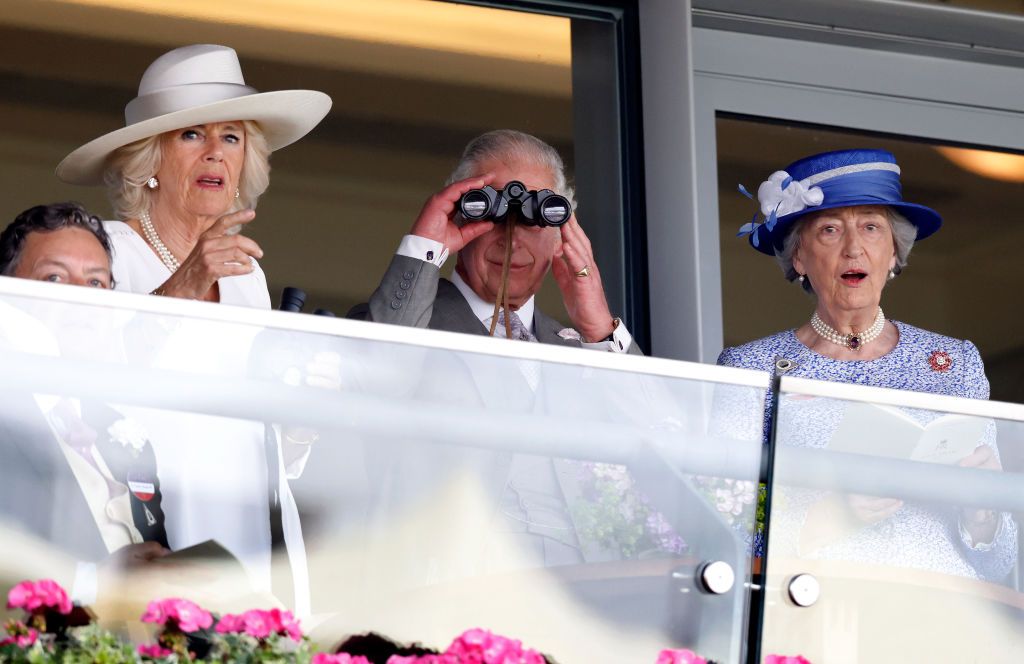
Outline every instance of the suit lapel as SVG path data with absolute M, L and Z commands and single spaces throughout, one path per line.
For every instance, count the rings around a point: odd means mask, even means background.
M 82 403 L 82 417 L 98 434 L 95 444 L 115 480 L 127 487 L 133 522 L 145 541 L 154 541 L 169 549 L 165 525 L 165 516 L 162 510 L 162 497 L 155 453 L 149 440 L 145 440 L 141 449 L 136 451 L 130 444 L 112 439 L 111 427 L 120 420 L 126 419 L 123 415 L 105 404 L 83 398 Z
M 507 370 L 514 365 L 511 359 L 475 353 L 460 353 L 459 357 L 473 378 L 486 408 L 518 412 L 529 408 L 533 401 L 534 395 L 521 372 Z M 440 279 L 438 287 L 438 292 L 429 326 L 434 329 L 486 336 L 488 331 L 474 313 L 457 287 L 448 280 Z
M 433 329 L 481 335 L 487 335 L 488 331 L 476 316 L 456 286 L 446 279 L 439 279 L 437 294 L 429 325 Z

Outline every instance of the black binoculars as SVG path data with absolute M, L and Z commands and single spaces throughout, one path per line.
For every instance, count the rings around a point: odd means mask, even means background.
M 499 223 L 506 221 L 509 212 L 514 209 L 518 209 L 520 222 L 530 226 L 561 226 L 571 217 L 572 209 L 568 199 L 548 189 L 529 191 L 520 181 L 509 181 L 501 191 L 488 186 L 468 191 L 460 197 L 459 208 L 462 216 L 469 221 L 489 220 Z

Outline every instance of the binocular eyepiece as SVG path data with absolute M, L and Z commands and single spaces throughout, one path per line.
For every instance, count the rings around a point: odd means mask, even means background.
M 563 225 L 572 216 L 572 208 L 568 199 L 548 189 L 530 191 L 520 181 L 509 181 L 501 191 L 488 186 L 471 190 L 462 195 L 459 202 L 459 208 L 462 215 L 468 221 L 490 220 L 498 223 L 505 222 L 510 211 L 517 208 L 521 224 L 532 226 L 548 226 L 557 227 Z

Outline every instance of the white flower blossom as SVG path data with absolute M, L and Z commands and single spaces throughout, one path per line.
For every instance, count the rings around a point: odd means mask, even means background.
M 124 418 L 117 421 L 108 428 L 108 433 L 111 439 L 132 450 L 136 455 L 142 450 L 146 443 L 147 437 L 145 430 L 138 424 L 132 420 Z
M 790 177 L 786 171 L 777 171 L 770 176 L 768 180 L 760 185 L 757 196 L 763 214 L 766 219 L 774 212 L 780 217 L 804 210 L 807 206 L 817 206 L 822 204 L 825 195 L 820 187 L 805 188 L 801 182 Z
M 581 341 L 582 337 L 578 331 L 572 328 L 563 328 L 557 333 L 559 337 L 566 340 L 577 341 Z

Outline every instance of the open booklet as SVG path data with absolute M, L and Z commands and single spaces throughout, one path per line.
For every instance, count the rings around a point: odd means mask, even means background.
M 920 422 L 903 409 L 875 404 L 851 402 L 829 444 L 829 450 L 953 465 L 972 453 L 983 441 L 983 436 L 991 421 L 987 418 L 953 414 L 943 415 L 926 422 Z

